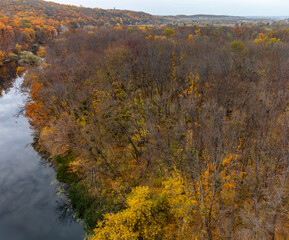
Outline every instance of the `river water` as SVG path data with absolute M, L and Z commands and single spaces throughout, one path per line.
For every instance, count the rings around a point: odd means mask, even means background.
M 54 169 L 41 163 L 41 158 L 29 144 L 33 142 L 32 131 L 30 130 L 28 121 L 24 116 L 16 117 L 15 115 L 26 98 L 17 90 L 22 81 L 22 78 L 17 78 L 12 87 L 7 93 L 0 94 L 0 240 L 79 240 L 85 237 L 83 225 L 69 220 L 65 221 L 59 219 L 58 202 L 62 200 L 57 196 L 57 186 Z

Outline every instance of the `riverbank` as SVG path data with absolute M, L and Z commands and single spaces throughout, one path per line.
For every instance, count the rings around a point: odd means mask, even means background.
M 61 197 L 57 196 L 58 188 L 56 181 L 56 174 L 53 168 L 43 162 L 38 153 L 34 151 L 30 143 L 34 141 L 28 120 L 23 116 L 16 117 L 26 98 L 20 91 L 20 86 L 24 78 L 16 78 L 15 82 L 12 78 L 10 80 L 11 84 L 7 82 L 5 91 L 1 89 L 2 95 L 0 98 L 0 130 L 1 134 L 0 145 L 0 190 L 1 194 L 0 205 L 0 239 L 27 240 L 37 240 L 42 239 L 53 240 L 57 239 L 62 240 L 83 239 L 85 235 L 82 224 L 73 222 L 70 217 L 61 220 L 62 213 L 59 208 L 64 199 Z

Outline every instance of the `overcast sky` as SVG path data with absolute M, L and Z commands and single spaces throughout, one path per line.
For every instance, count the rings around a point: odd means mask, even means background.
M 55 2 L 80 6 L 79 5 L 87 7 L 94 7 L 106 9 L 112 9 L 112 8 L 133 10 L 138 11 L 143 11 L 151 14 L 160 15 L 169 15 L 184 14 L 188 15 L 195 14 L 219 14 L 242 16 L 289 16 L 289 0 L 51 0 Z

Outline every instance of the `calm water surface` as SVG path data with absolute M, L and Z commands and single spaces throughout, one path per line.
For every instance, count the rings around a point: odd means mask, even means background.
M 17 90 L 23 79 L 18 78 L 11 89 L 0 98 L 0 240 L 79 240 L 84 238 L 84 232 L 82 224 L 68 221 L 64 222 L 59 220 L 60 213 L 57 209 L 59 199 L 56 194 L 55 171 L 51 168 L 41 163 L 41 157 L 29 145 L 33 140 L 27 119 L 23 116 L 17 117 L 15 116 L 25 97 Z

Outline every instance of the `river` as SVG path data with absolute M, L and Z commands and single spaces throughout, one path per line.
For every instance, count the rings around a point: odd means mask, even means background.
M 65 221 L 59 219 L 60 214 L 57 209 L 61 200 L 57 193 L 57 183 L 54 169 L 42 163 L 41 158 L 30 145 L 33 141 L 32 133 L 27 120 L 24 116 L 17 117 L 15 116 L 19 109 L 19 106 L 23 105 L 25 97 L 17 90 L 23 79 L 18 77 L 8 92 L 0 94 L 0 240 L 79 240 L 85 237 L 84 229 L 82 224 L 71 221 L 71 217 Z

